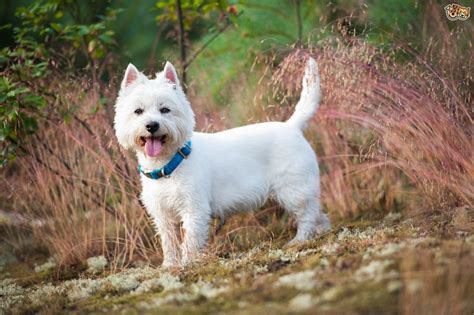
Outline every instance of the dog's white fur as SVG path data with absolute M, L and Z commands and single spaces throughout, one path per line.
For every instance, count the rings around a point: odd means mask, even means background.
M 192 109 L 182 89 L 174 68 L 170 63 L 166 64 L 164 70 L 151 81 L 131 64 L 127 68 L 116 104 L 115 129 L 119 143 L 125 148 L 134 150 L 144 170 L 150 171 L 164 166 L 187 140 L 192 139 L 192 153 L 169 177 L 154 180 L 141 175 L 143 189 L 141 198 L 153 220 L 161 238 L 164 255 L 163 266 L 174 266 L 186 263 L 195 258 L 206 244 L 211 217 L 224 217 L 230 213 L 258 208 L 269 198 L 273 198 L 291 214 L 295 217 L 298 225 L 297 233 L 291 243 L 308 239 L 330 228 L 328 217 L 320 210 L 320 185 L 319 170 L 315 153 L 303 135 L 303 129 L 316 112 L 320 97 L 320 82 L 317 63 L 310 57 L 305 72 L 302 93 L 293 115 L 287 122 L 269 122 L 245 126 L 216 133 L 193 132 L 195 121 Z M 160 127 L 155 136 L 167 135 L 160 156 L 154 158 L 146 156 L 142 138 L 151 135 L 144 126 L 150 122 L 158 122 Z M 169 113 L 159 113 L 162 106 L 171 109 Z M 184 228 L 184 235 L 180 241 L 179 224 Z M 144 112 L 139 115 L 133 112 L 139 107 Z

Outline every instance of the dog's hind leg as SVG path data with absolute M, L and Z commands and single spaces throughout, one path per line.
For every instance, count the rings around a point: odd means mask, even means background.
M 293 244 L 297 242 L 308 240 L 315 236 L 316 234 L 320 234 L 330 229 L 330 223 L 328 217 L 320 210 L 319 193 L 315 186 L 306 184 L 303 187 L 299 186 L 295 183 L 289 184 L 287 181 L 284 186 L 277 187 L 274 191 L 277 200 L 289 213 L 295 217 L 297 224 L 297 232 L 294 238 L 289 244 Z
M 297 224 L 297 232 L 295 236 L 289 243 L 290 245 L 298 242 L 307 240 L 330 229 L 330 223 L 328 217 L 320 210 L 320 206 L 318 201 L 312 200 L 306 200 L 305 205 L 293 212 L 296 218 Z

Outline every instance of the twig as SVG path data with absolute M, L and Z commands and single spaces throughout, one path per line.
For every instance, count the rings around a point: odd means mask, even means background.
M 193 53 L 191 57 L 187 60 L 185 64 L 187 68 L 188 67 L 210 44 L 232 24 L 227 20 L 226 24 L 216 33 L 205 43 L 198 49 Z M 238 18 L 242 13 L 242 12 L 237 15 Z

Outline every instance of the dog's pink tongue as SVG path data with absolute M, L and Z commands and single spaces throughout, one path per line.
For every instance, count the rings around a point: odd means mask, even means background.
M 146 138 L 145 149 L 146 154 L 151 157 L 156 157 L 161 153 L 162 149 L 162 145 L 161 141 L 157 138 L 153 138 L 149 137 L 151 138 Z

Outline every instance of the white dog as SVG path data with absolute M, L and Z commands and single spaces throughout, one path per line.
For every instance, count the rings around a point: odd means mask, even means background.
M 119 143 L 126 149 L 133 149 L 137 154 L 143 189 L 141 198 L 153 220 L 161 239 L 164 256 L 163 266 L 174 266 L 185 264 L 196 257 L 206 244 L 211 217 L 224 217 L 230 213 L 258 208 L 269 198 L 273 198 L 297 219 L 297 234 L 290 243 L 306 240 L 330 228 L 328 217 L 320 210 L 320 185 L 319 170 L 315 153 L 303 135 L 303 129 L 316 112 L 320 97 L 320 83 L 317 63 L 313 59 L 309 59 L 303 80 L 302 94 L 292 118 L 285 122 L 269 122 L 245 126 L 212 134 L 193 132 L 195 121 L 192 109 L 180 85 L 175 69 L 170 63 L 166 63 L 164 70 L 151 81 L 131 64 L 127 67 L 116 104 L 115 129 Z M 179 223 L 184 228 L 184 236 L 180 239 Z

